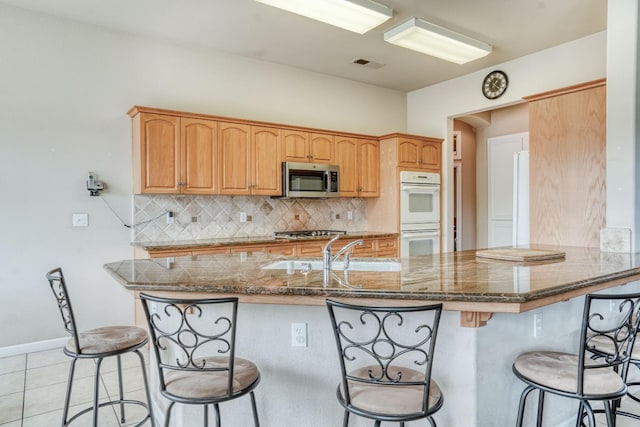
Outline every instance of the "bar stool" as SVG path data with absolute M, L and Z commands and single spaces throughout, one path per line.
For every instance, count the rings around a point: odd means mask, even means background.
M 382 421 L 399 422 L 402 427 L 406 422 L 426 418 L 432 427 L 437 425 L 432 416 L 443 406 L 443 395 L 439 386 L 431 377 L 431 373 L 437 332 L 443 304 L 408 307 L 372 307 L 342 303 L 327 299 L 327 304 L 339 355 L 342 378 L 336 392 L 337 398 L 344 409 L 343 427 L 348 427 L 350 413 L 375 420 L 374 426 L 380 426 Z
M 197 299 L 174 299 L 155 297 L 141 292 L 140 297 L 149 326 L 157 367 L 161 394 L 170 401 L 165 413 L 165 427 L 169 426 L 172 409 L 175 403 L 198 405 L 204 405 L 204 426 L 208 425 L 208 405 L 212 405 L 215 412 L 216 427 L 221 425 L 219 404 L 249 394 L 251 403 L 254 426 L 259 427 L 259 423 L 254 391 L 260 380 L 260 372 L 253 362 L 235 356 L 235 344 L 238 298 Z
M 640 399 L 632 393 L 630 388 L 640 386 L 640 381 L 630 380 L 628 373 L 630 367 L 633 366 L 640 370 L 640 341 L 636 338 L 628 365 L 621 367 L 618 371 L 628 388 L 626 396 L 636 402 L 640 403 Z M 593 354 L 591 358 L 596 359 L 610 357 L 614 357 L 615 351 L 615 343 L 608 339 L 598 336 L 596 336 L 591 339 L 588 350 Z M 629 412 L 620 410 L 620 401 L 616 401 L 614 405 L 616 415 L 620 415 L 640 420 L 640 414 L 636 414 Z M 602 411 L 594 410 L 595 414 Z
M 147 415 L 134 426 L 141 426 L 148 420 L 155 426 L 150 405 L 150 397 L 145 367 L 144 358 L 139 350 L 149 341 L 145 329 L 133 326 L 111 326 L 94 329 L 82 332 L 78 332 L 72 307 L 63 273 L 60 267 L 47 272 L 46 276 L 59 308 L 65 328 L 72 338 L 67 342 L 63 350 L 66 355 L 72 358 L 69 374 L 63 412 L 62 427 L 67 426 L 79 417 L 93 410 L 93 427 L 98 426 L 98 412 L 100 407 L 120 405 L 120 419 L 122 423 L 126 422 L 125 405 L 138 405 L 144 407 L 147 411 Z M 79 359 L 95 359 L 94 391 L 93 405 L 80 411 L 68 419 L 69 408 L 76 363 Z M 124 399 L 121 362 L 121 356 L 127 353 L 136 353 L 139 359 L 144 381 L 147 403 L 138 400 Z M 99 403 L 100 368 L 105 357 L 116 356 L 119 387 L 119 399 L 107 402 Z
M 545 392 L 560 396 L 578 400 L 579 404 L 577 424 L 581 425 L 585 416 L 591 427 L 596 427 L 594 412 L 589 401 L 599 401 L 603 404 L 608 426 L 615 427 L 616 402 L 627 393 L 627 386 L 616 370 L 624 368 L 628 363 L 638 330 L 640 302 L 640 294 L 599 295 L 593 294 L 586 296 L 583 314 L 578 354 L 573 354 L 549 351 L 532 351 L 517 356 L 512 368 L 515 375 L 527 385 L 521 395 L 516 426 L 522 426 L 527 397 L 534 389 L 539 391 L 537 414 L 537 427 L 542 425 Z M 588 355 L 598 341 L 609 343 L 613 350 L 609 356 L 594 360 Z M 614 303 L 618 310 L 610 310 Z

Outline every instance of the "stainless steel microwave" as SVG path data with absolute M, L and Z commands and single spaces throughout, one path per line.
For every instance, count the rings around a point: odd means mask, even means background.
M 327 164 L 288 162 L 282 162 L 282 178 L 283 197 L 294 198 L 326 198 L 339 196 L 339 166 Z

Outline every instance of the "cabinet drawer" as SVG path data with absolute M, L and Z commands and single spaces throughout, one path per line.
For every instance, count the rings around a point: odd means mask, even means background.
M 225 247 L 213 247 L 211 248 L 195 249 L 192 251 L 192 255 L 203 255 L 224 254 L 228 254 L 229 252 L 229 248 Z
M 184 256 L 191 256 L 193 251 L 189 250 L 165 250 L 163 251 L 150 251 L 149 253 L 149 257 L 152 258 L 177 257 Z
M 319 243 L 314 242 L 314 243 L 297 244 L 297 256 L 321 256 L 323 247 L 325 243 Z
M 375 252 L 375 240 L 373 239 L 364 239 L 364 243 L 362 245 L 358 245 L 353 247 L 353 254 L 356 255 L 362 255 L 371 253 Z
M 378 251 L 376 254 L 376 257 L 379 258 L 396 258 L 397 256 L 397 250 L 393 249 L 389 250 Z
M 264 252 L 267 248 L 263 245 L 243 245 L 239 246 L 235 246 L 230 248 L 230 253 L 251 252 Z
M 266 251 L 270 254 L 288 256 L 296 256 L 296 245 L 290 244 L 279 244 L 275 245 L 266 247 Z
M 396 248 L 397 250 L 397 238 L 387 238 L 383 239 L 378 239 L 377 250 L 379 251 L 391 249 L 395 250 Z

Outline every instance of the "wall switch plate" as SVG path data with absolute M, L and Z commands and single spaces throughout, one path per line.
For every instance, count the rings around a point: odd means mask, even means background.
M 74 213 L 72 216 L 72 226 L 75 227 L 88 227 L 88 213 Z
M 240 222 L 243 223 L 247 222 L 247 213 L 245 212 L 240 212 L 239 219 L 240 217 Z
M 349 220 L 353 220 L 353 211 L 347 211 L 347 219 Z
M 291 343 L 292 347 L 307 347 L 307 323 L 291 323 Z

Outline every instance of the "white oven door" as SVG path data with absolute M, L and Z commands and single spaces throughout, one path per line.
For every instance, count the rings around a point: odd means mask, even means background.
M 400 209 L 400 220 L 401 224 L 434 223 L 440 222 L 440 187 L 436 185 L 423 185 L 401 184 Z
M 414 230 L 410 231 L 401 231 L 401 238 L 400 257 L 407 257 L 436 254 L 440 252 L 440 234 L 439 230 Z

